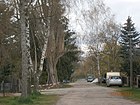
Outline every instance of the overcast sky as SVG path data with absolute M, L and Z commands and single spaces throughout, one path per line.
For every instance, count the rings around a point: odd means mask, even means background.
M 108 8 L 109 6 L 111 10 L 111 14 L 114 14 L 115 15 L 115 19 L 119 25 L 120 23 L 122 26 L 125 22 L 126 24 L 126 18 L 127 20 L 128 16 L 131 16 L 132 18 L 133 23 L 135 23 L 136 30 L 139 32 L 140 32 L 140 0 L 104 0 L 105 3 Z M 79 8 L 78 10 L 76 6 L 76 8 L 74 7 L 72 8 L 75 10 L 71 11 L 71 13 L 69 15 L 71 26 L 74 30 L 77 30 L 75 31 L 81 33 L 77 35 L 79 35 L 79 37 L 82 37 L 81 32 L 85 30 L 86 29 L 81 29 L 81 26 L 79 26 L 84 24 L 81 17 L 81 12 L 79 12 L 79 10 L 80 9 L 85 9 L 83 10 L 87 9 L 87 7 L 86 2 L 91 0 L 77 0 L 78 1 L 83 1 L 83 4 L 79 4 L 81 5 L 77 7 Z M 87 46 L 84 42 L 82 38 L 79 38 L 79 43 L 83 51 L 87 51 Z M 74 1 L 76 1 L 74 0 L 72 0 Z
M 127 18 L 129 17 L 127 16 L 131 16 L 132 18 L 133 23 L 135 23 L 136 30 L 140 32 L 140 0 L 104 0 L 105 3 L 107 7 L 110 7 L 111 11 L 111 13 L 115 15 L 115 20 L 116 20 L 118 24 L 123 24 L 125 23 Z M 73 28 L 77 30 L 80 30 L 81 32 L 81 27 L 78 25 L 83 24 L 81 16 L 81 12 L 79 12 L 79 10 L 80 9 L 83 10 L 87 9 L 87 5 L 86 2 L 91 0 L 77 0 L 80 1 L 78 2 L 83 1 L 83 3 L 81 3 L 78 7 L 79 9 L 75 9 L 71 11 L 70 15 L 69 13 L 71 23 Z M 74 1 L 76 0 L 71 0 Z
M 136 30 L 140 32 L 140 12 L 139 14 L 140 10 L 140 0 L 105 0 L 105 4 L 109 7 L 110 7 L 112 12 L 115 16 L 118 23 L 124 24 L 125 23 L 128 16 L 131 16 L 132 18 L 132 20 L 135 24 Z

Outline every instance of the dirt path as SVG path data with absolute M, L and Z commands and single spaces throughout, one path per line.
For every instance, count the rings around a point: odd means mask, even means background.
M 47 91 L 47 95 L 48 93 L 53 94 L 60 94 L 62 95 L 59 101 L 58 101 L 56 105 L 140 105 L 140 104 L 124 99 L 120 94 L 116 93 L 115 94 L 115 89 L 111 88 L 103 87 L 98 86 L 94 84 L 88 83 L 86 81 L 82 80 L 80 81 L 79 81 L 75 83 L 73 88 L 65 89 L 57 89 L 51 90 L 51 89 Z

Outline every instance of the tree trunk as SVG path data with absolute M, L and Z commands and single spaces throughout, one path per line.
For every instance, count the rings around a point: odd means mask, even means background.
M 27 40 L 30 40 L 28 39 L 27 38 L 27 34 L 29 34 L 28 24 L 28 20 L 27 11 L 28 7 L 27 4 L 28 4 L 26 0 L 21 0 L 20 7 L 20 22 L 21 26 L 20 24 L 21 32 L 21 42 L 22 58 L 22 87 L 21 85 L 22 90 L 21 97 L 26 98 L 27 98 L 28 94 L 28 70 L 29 66 L 28 61 L 29 61 L 28 56 L 29 50 L 28 52 Z
M 34 80 L 33 79 L 34 84 L 33 82 L 34 86 L 34 92 L 38 92 L 38 86 L 37 82 L 38 84 L 37 79 L 37 68 L 38 64 L 37 59 L 37 48 L 35 40 L 35 36 L 32 30 L 31 29 L 32 40 L 33 38 L 34 51 L 34 69 L 32 73 L 34 74 L 32 75 Z M 33 28 L 34 28 L 34 27 L 33 26 Z
M 98 51 L 97 58 L 97 64 L 98 74 L 98 78 L 100 85 L 101 83 L 101 77 L 100 64 L 100 60 L 99 56 L 100 58 L 99 53 Z
M 42 17 L 44 14 L 45 18 L 44 22 L 47 24 L 47 33 L 43 33 L 46 35 L 44 40 L 45 40 L 42 50 L 41 58 L 40 61 L 39 68 L 35 73 L 34 79 L 35 81 L 35 85 L 34 83 L 35 89 L 34 87 L 35 91 L 37 91 L 39 90 L 39 79 L 42 73 L 43 69 L 44 59 L 46 58 L 46 54 L 48 42 L 48 38 L 50 34 L 50 17 L 49 16 L 51 12 L 50 6 L 45 6 L 49 8 L 47 9 L 49 10 L 45 11 L 44 5 L 46 5 L 50 2 L 49 1 L 45 1 L 41 0 L 42 8 L 41 7 L 43 14 L 43 15 L 41 13 Z
M 48 38 L 46 38 L 43 49 L 42 48 L 42 53 L 40 63 L 38 75 L 39 78 L 41 74 L 43 69 L 44 60 L 46 56 L 47 45 L 48 43 Z
M 50 78 L 53 85 L 55 84 L 55 76 L 53 68 L 53 64 L 52 60 L 48 59 L 49 66 L 50 74 Z
M 34 78 L 34 91 L 38 92 L 39 90 L 39 79 L 42 73 L 43 68 L 44 60 L 46 56 L 46 54 L 45 56 L 47 48 L 48 38 L 46 38 L 46 40 L 44 44 L 44 46 L 42 50 L 42 53 L 40 61 L 39 70 L 37 71 L 35 71 Z

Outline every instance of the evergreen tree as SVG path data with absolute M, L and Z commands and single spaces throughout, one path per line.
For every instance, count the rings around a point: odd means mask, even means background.
M 136 47 L 140 41 L 140 34 L 137 32 L 135 26 L 134 28 L 134 23 L 132 21 L 130 16 L 129 16 L 126 23 L 124 25 L 121 30 L 121 34 L 122 33 L 120 37 L 121 37 L 120 41 L 121 49 L 120 51 L 122 59 L 123 59 L 123 62 L 121 66 L 121 70 L 125 72 L 129 75 L 130 73 L 130 62 L 129 55 L 130 57 L 129 53 L 130 49 L 130 44 L 131 44 L 133 57 L 134 57 L 135 53 L 135 51 L 134 53 Z M 133 68 L 134 70 L 134 65 Z M 131 39 L 131 43 L 130 42 Z
M 66 32 L 65 39 L 65 43 L 64 41 L 65 48 L 69 51 L 67 52 L 62 56 L 58 62 L 57 66 L 58 74 L 58 78 L 61 83 L 63 80 L 70 80 L 71 74 L 72 74 L 75 67 L 76 62 L 80 61 L 79 60 L 79 57 L 80 51 L 78 51 L 78 48 L 76 44 L 76 38 L 72 36 L 76 33 L 74 32 L 73 32 L 69 30 Z

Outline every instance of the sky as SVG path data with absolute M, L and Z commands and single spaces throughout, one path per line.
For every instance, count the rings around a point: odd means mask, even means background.
M 121 24 L 124 24 L 125 23 L 128 16 L 131 16 L 133 23 L 135 23 L 136 30 L 140 32 L 140 12 L 139 14 L 140 10 L 140 0 L 105 0 L 105 2 L 106 6 L 110 7 L 112 14 L 114 14 L 117 22 Z
M 140 12 L 139 14 L 140 10 L 140 0 L 104 0 L 105 5 L 110 8 L 111 14 L 114 14 L 115 15 L 115 19 L 117 23 L 123 25 L 126 21 L 126 20 L 128 17 L 129 15 L 132 19 L 133 23 L 135 23 L 136 30 L 140 32 Z M 71 11 L 70 16 L 72 18 L 70 18 L 72 25 L 73 29 L 75 29 L 81 32 L 81 29 L 80 24 L 84 24 L 83 23 L 81 15 L 82 14 L 78 11 L 80 10 L 86 10 L 87 8 L 88 7 L 86 2 L 91 0 L 77 0 L 80 5 L 78 5 L 78 9 L 73 9 L 75 10 Z M 80 1 L 82 1 L 84 2 L 80 4 Z M 70 1 L 74 1 L 76 0 L 72 0 Z M 74 6 L 73 8 L 75 8 Z
M 105 5 L 110 8 L 111 14 L 113 14 L 115 17 L 115 22 L 116 20 L 117 24 L 119 24 L 124 25 L 122 24 L 126 23 L 126 21 L 129 15 L 132 19 L 133 23 L 135 23 L 136 30 L 139 32 L 140 32 L 140 12 L 139 14 L 140 10 L 140 0 L 104 0 Z M 87 4 L 86 3 L 87 1 L 91 1 L 89 0 L 76 0 L 78 1 L 83 1 L 83 3 L 79 5 L 78 4 L 78 9 L 77 7 L 73 7 L 73 11 L 71 11 L 70 15 L 69 13 L 70 21 L 72 26 L 71 27 L 75 30 L 77 31 L 75 32 L 79 32 L 78 36 L 79 40 L 79 42 L 78 42 L 80 45 L 83 51 L 87 51 L 87 46 L 84 42 L 83 40 L 85 39 L 79 37 L 82 37 L 82 31 L 86 29 L 83 26 L 84 23 L 82 20 L 82 16 L 80 12 L 78 11 L 81 10 L 87 10 L 88 8 Z M 71 0 L 74 1 L 75 1 L 75 0 Z M 90 0 L 92 1 L 94 0 Z M 77 2 L 79 3 L 81 2 Z M 81 24 L 82 26 L 81 28 Z M 83 27 L 83 30 L 82 28 L 82 27 Z

